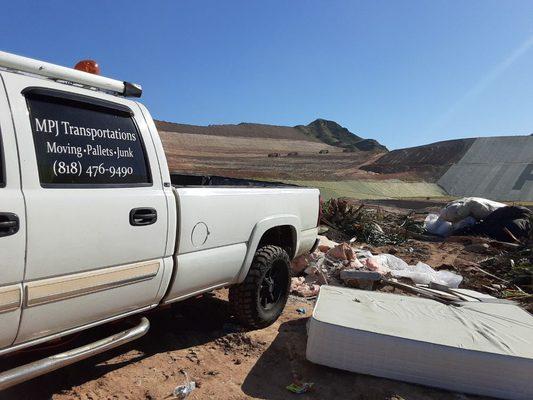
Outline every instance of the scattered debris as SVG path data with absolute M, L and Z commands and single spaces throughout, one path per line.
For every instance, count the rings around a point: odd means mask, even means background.
M 426 211 L 401 211 L 397 208 L 372 205 L 349 199 L 332 199 L 323 204 L 322 222 L 327 229 L 321 229 L 327 237 L 323 236 L 316 251 L 312 254 L 296 259 L 293 265 L 293 294 L 309 298 L 315 297 L 323 284 L 408 293 L 412 291 L 391 286 L 384 281 L 391 280 L 412 285 L 436 283 L 453 287 L 461 285 L 470 289 L 486 292 L 499 298 L 516 300 L 527 310 L 533 313 L 533 213 L 527 209 L 503 204 L 480 198 L 465 198 L 448 203 L 436 214 L 428 214 L 435 206 Z M 381 281 L 346 279 L 350 272 L 342 271 L 377 272 L 382 275 Z M 453 236 L 449 236 L 450 226 L 455 231 Z M 447 248 L 451 248 L 452 253 L 448 255 Z M 438 217 L 441 213 L 447 220 Z
M 384 277 L 407 278 L 415 283 L 426 284 L 432 282 L 451 287 L 458 287 L 463 277 L 449 270 L 435 270 L 425 263 L 419 262 L 415 265 L 409 265 L 403 260 L 391 254 L 384 254 L 374 255 L 368 250 L 355 248 L 348 243 L 341 243 L 331 248 L 326 245 L 319 246 L 314 253 L 296 258 L 292 265 L 292 274 L 297 275 L 305 275 L 292 278 L 291 287 L 291 293 L 304 297 L 312 297 L 317 295 L 320 289 L 320 285 L 328 284 L 340 286 L 344 285 L 372 290 L 376 288 L 376 284 Z M 325 243 L 327 239 L 319 236 L 320 242 Z
M 457 200 L 449 203 L 437 214 L 429 214 L 426 218 L 424 225 L 427 232 L 444 237 L 452 235 L 475 235 L 486 236 L 496 240 L 519 244 L 525 241 L 532 235 L 533 227 L 532 221 L 533 213 L 525 207 L 511 206 L 486 199 L 472 197 Z
M 303 382 L 301 383 L 292 383 L 286 387 L 286 389 L 293 393 L 297 394 L 301 394 L 306 393 L 313 387 L 314 383 L 308 382 Z
M 181 372 L 185 375 L 186 381 L 185 385 L 180 385 L 175 388 L 173 392 L 173 396 L 178 399 L 183 400 L 181 399 L 186 399 L 196 388 L 196 382 L 194 381 L 190 381 L 190 380 L 186 371 L 184 370 L 179 371 Z
M 291 293 L 301 297 L 312 297 L 317 296 L 320 289 L 319 285 L 305 282 L 305 277 L 295 277 L 291 279 Z

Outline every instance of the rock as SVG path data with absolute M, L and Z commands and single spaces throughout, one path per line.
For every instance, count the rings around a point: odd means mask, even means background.
M 319 235 L 318 237 L 319 241 L 318 249 L 322 252 L 326 253 L 327 252 L 331 249 L 339 245 L 337 244 L 339 243 L 329 240 L 327 237 Z
M 320 285 L 329 283 L 328 282 L 325 273 L 315 266 L 311 266 L 305 269 L 304 273 L 307 275 L 305 279 L 306 283 L 313 283 L 311 284 L 317 283 Z
M 291 279 L 291 293 L 297 295 L 301 297 L 312 297 L 318 295 L 319 289 L 320 291 L 320 286 L 316 284 L 310 283 L 305 282 L 305 277 L 296 277 Z
M 304 271 L 307 267 L 308 267 L 310 259 L 309 261 L 310 256 L 309 254 L 305 254 L 297 257 L 292 260 L 291 264 L 291 268 L 294 275 L 297 275 Z
M 341 260 L 347 260 L 351 261 L 356 259 L 356 257 L 355 253 L 353 249 L 349 244 L 345 243 L 341 243 L 332 249 L 327 252 L 328 256 L 334 259 Z
M 373 271 L 379 273 L 383 275 L 389 273 L 390 269 L 389 268 L 382 265 L 378 257 L 372 257 L 366 259 L 362 262 L 363 266 L 367 268 L 368 270 Z
M 363 265 L 361 261 L 360 262 L 357 258 L 355 259 L 350 261 L 348 265 L 348 268 L 351 269 L 358 269 L 363 268 Z

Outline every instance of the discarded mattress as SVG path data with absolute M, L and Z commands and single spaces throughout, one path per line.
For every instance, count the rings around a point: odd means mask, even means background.
M 461 303 L 460 307 L 447 305 L 428 299 L 330 286 L 322 286 L 309 326 L 306 358 L 311 362 L 345 370 L 441 388 L 453 391 L 512 399 L 533 399 L 533 316 L 513 304 L 476 301 Z

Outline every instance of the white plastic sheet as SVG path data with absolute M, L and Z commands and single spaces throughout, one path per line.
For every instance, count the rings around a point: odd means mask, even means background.
M 432 282 L 445 285 L 451 288 L 457 288 L 462 281 L 463 277 L 451 271 L 447 270 L 436 271 L 428 265 L 419 261 L 415 266 L 408 266 L 405 268 L 391 271 L 391 275 L 395 277 L 402 277 L 411 279 L 415 284 L 428 284 Z
M 482 220 L 494 211 L 499 208 L 506 206 L 505 204 L 482 198 L 472 197 L 466 197 L 448 203 L 440 212 L 440 219 L 446 221 L 453 223 L 458 222 L 468 217 L 472 217 L 476 220 Z
M 389 273 L 394 277 L 410 278 L 414 283 L 421 284 L 428 284 L 432 282 L 447 286 L 451 288 L 457 288 L 462 281 L 463 277 L 451 271 L 445 270 L 437 271 L 427 264 L 420 262 L 413 266 L 408 265 L 405 261 L 391 254 L 382 254 L 371 257 L 370 259 L 379 265 L 378 272 Z
M 473 225 L 477 222 L 475 218 L 470 216 L 463 219 L 457 222 L 452 223 L 443 219 L 437 214 L 428 214 L 424 222 L 424 229 L 428 232 L 437 236 L 446 237 L 450 235 L 454 232 L 460 229 Z

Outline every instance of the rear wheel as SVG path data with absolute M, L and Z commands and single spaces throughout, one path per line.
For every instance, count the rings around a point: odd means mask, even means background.
M 247 276 L 243 282 L 230 288 L 229 293 L 229 299 L 236 316 L 243 325 L 252 328 L 264 328 L 275 322 L 284 309 L 289 294 L 290 280 L 290 260 L 286 251 L 278 246 L 264 246 L 256 252 Z

